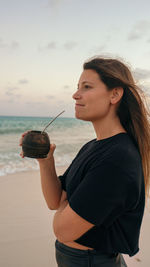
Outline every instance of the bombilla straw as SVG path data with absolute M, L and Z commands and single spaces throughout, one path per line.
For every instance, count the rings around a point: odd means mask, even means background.
M 60 113 L 49 122 L 46 126 L 42 132 L 43 133 L 52 122 L 59 116 L 64 112 L 65 112 L 65 110 Z

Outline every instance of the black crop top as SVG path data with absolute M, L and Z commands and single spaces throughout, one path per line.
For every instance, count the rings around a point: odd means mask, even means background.
M 121 133 L 102 140 L 93 140 L 84 145 L 63 175 L 58 177 L 62 183 L 62 187 L 67 193 L 67 197 L 70 207 L 80 216 L 95 225 L 90 230 L 74 241 L 82 245 L 88 246 L 106 253 L 122 253 L 131 256 L 135 255 L 139 250 L 139 239 L 140 231 L 145 205 L 145 190 L 143 173 L 141 159 L 138 149 L 127 133 Z

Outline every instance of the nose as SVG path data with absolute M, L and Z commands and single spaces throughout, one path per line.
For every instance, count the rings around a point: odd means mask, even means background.
M 81 97 L 81 96 L 78 89 L 72 96 L 72 97 L 74 100 L 82 98 Z

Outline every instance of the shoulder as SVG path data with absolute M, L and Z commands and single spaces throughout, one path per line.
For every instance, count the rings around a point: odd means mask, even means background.
M 142 163 L 139 151 L 131 137 L 127 134 L 120 134 L 110 138 L 101 144 L 97 144 L 97 149 L 98 153 L 95 154 L 95 161 L 92 162 L 92 164 L 91 168 L 97 168 L 97 167 L 101 168 L 102 165 L 109 166 L 113 166 L 117 168 L 121 171 L 129 174 L 134 172 L 135 175 L 139 170 L 141 172 L 142 167 Z
M 143 173 L 142 160 L 138 148 L 135 144 L 131 137 L 127 134 L 126 134 L 116 142 L 116 145 L 115 145 L 110 158 L 110 162 L 119 170 L 120 170 L 120 174 L 122 178 L 122 182 L 124 179 L 126 183 L 127 182 L 128 187 L 132 185 L 134 189 L 137 185 L 138 188 L 143 182 Z
M 135 144 L 131 137 L 128 134 L 124 134 L 126 135 L 120 136 L 116 141 L 113 147 L 112 154 L 113 154 L 113 158 L 118 160 L 121 165 L 124 164 L 128 163 L 133 164 L 141 163 L 141 157 L 138 148 Z
M 93 141 L 93 145 L 94 143 L 95 142 L 95 148 L 94 145 L 93 146 L 94 148 L 92 151 L 96 161 L 99 164 L 104 163 L 108 161 L 121 163 L 123 161 L 122 160 L 126 159 L 140 160 L 140 155 L 138 149 L 134 143 L 134 142 L 130 136 L 126 133 L 121 133 L 106 139 L 96 143 L 94 139 Z

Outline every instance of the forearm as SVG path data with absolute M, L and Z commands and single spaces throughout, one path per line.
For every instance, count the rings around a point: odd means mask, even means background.
M 59 213 L 60 214 L 64 209 L 67 205 L 69 203 L 67 199 L 63 201 L 57 210 L 54 216 L 55 218 L 55 215 Z
M 42 191 L 47 204 L 50 210 L 51 209 L 57 209 L 59 206 L 60 201 L 62 193 L 61 183 L 58 177 L 57 176 L 55 168 L 55 164 L 54 159 L 52 159 L 49 161 L 47 160 L 39 162 L 40 169 L 41 183 Z
M 56 237 L 58 238 L 57 233 L 57 229 L 59 229 L 59 224 L 61 224 L 61 222 L 60 217 L 62 212 L 68 204 L 69 203 L 68 200 L 64 200 L 61 204 L 60 206 L 54 215 L 53 222 L 53 230 Z

